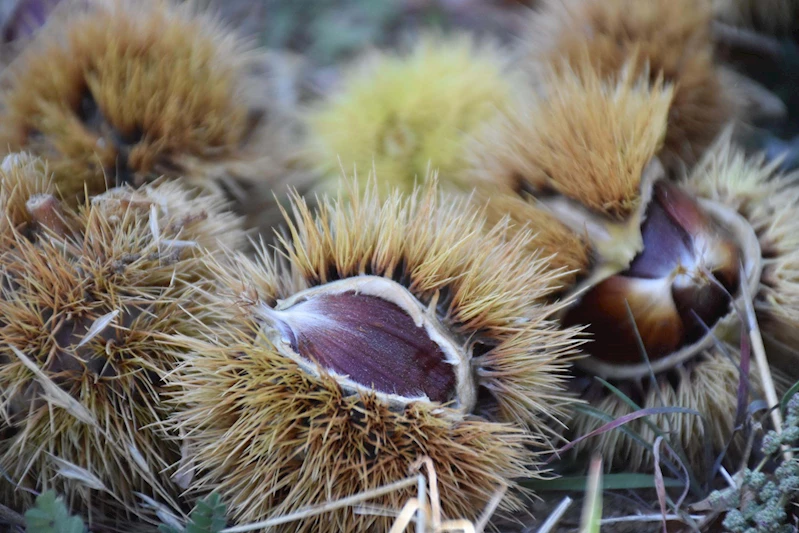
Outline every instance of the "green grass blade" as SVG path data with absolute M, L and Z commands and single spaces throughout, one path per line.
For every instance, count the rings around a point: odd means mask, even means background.
M 601 457 L 594 457 L 589 468 L 589 472 L 586 495 L 584 502 L 581 523 L 580 533 L 599 533 L 600 529 L 602 513 L 602 493 L 603 489 L 602 478 L 602 462 Z

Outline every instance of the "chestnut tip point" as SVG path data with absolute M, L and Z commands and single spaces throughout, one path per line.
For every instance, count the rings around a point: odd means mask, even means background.
M 26 203 L 26 208 L 32 219 L 36 223 L 41 227 L 49 229 L 59 235 L 66 235 L 68 228 L 61 203 L 53 194 L 35 194 L 28 199 Z
M 8 173 L 21 166 L 33 160 L 32 156 L 26 152 L 14 152 L 16 153 L 11 153 L 5 156 L 0 164 L 0 170 L 4 173 Z

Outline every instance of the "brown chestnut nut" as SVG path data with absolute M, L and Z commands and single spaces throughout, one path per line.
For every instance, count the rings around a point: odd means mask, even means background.
M 697 340 L 721 318 L 729 312 L 730 298 L 738 290 L 741 253 L 731 234 L 702 210 L 699 204 L 677 186 L 669 182 L 660 181 L 654 186 L 652 203 L 647 207 L 646 219 L 641 227 L 644 247 L 626 270 L 603 281 L 589 290 L 565 317 L 565 324 L 586 324 L 594 339 L 589 348 L 592 356 L 613 363 L 635 363 L 643 360 L 642 347 L 650 360 L 662 358 Z

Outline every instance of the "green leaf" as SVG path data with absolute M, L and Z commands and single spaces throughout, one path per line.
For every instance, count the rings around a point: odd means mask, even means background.
M 36 499 L 35 506 L 25 513 L 26 533 L 82 533 L 86 530 L 82 519 L 78 516 L 70 516 L 65 504 L 62 499 L 57 497 L 54 491 L 50 490 L 42 493 Z
M 186 529 L 186 533 L 219 533 L 226 525 L 226 507 L 217 493 L 213 493 L 198 502 L 190 514 L 188 523 Z
M 625 473 L 618 473 L 614 474 L 606 474 L 603 479 L 603 490 L 650 489 L 655 488 L 654 476 L 649 474 Z M 572 476 L 546 480 L 525 480 L 520 483 L 523 487 L 533 489 L 537 491 L 586 491 L 588 476 Z M 665 487 L 683 487 L 685 482 L 672 478 L 664 478 Z
M 172 526 L 165 524 L 160 524 L 157 530 L 161 533 L 185 533 L 182 531 L 177 529 Z
M 787 405 L 790 400 L 799 390 L 799 381 L 795 382 L 783 396 L 780 403 L 780 409 L 783 414 L 785 414 L 787 407 Z

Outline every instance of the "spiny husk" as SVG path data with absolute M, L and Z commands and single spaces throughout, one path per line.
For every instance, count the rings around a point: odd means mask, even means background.
M 593 211 L 618 219 L 628 216 L 640 203 L 641 175 L 663 140 L 668 109 L 672 96 L 671 88 L 660 84 L 650 87 L 648 83 L 633 77 L 630 71 L 616 83 L 608 83 L 589 69 L 579 74 L 572 70 L 551 78 L 544 95 L 519 103 L 507 112 L 482 136 L 472 152 L 475 160 L 475 176 L 509 191 L 529 191 L 533 194 L 554 192 L 576 201 Z
M 435 463 L 445 515 L 474 518 L 495 488 L 520 476 L 537 476 L 530 450 L 548 446 L 545 424 L 559 418 L 564 402 L 561 377 L 579 342 L 574 330 L 561 331 L 549 318 L 554 309 L 541 301 L 552 290 L 552 273 L 543 259 L 528 259 L 524 250 L 529 233 L 506 240 L 501 229 L 484 233 L 482 218 L 463 201 L 439 195 L 435 187 L 405 197 L 397 190 L 382 204 L 373 183 L 362 196 L 355 189 L 333 201 L 325 199 L 315 216 L 298 197 L 293 204 L 295 224 L 283 241 L 284 262 L 262 252 L 259 264 L 237 256 L 233 267 L 218 266 L 221 282 L 214 307 L 232 310 L 230 325 L 217 331 L 206 341 L 190 340 L 190 355 L 175 375 L 178 383 L 176 424 L 186 436 L 199 473 L 193 484 L 194 491 L 217 490 L 224 496 L 238 522 L 254 521 L 360 492 L 402 478 L 416 459 L 427 454 Z M 243 301 L 272 305 L 310 287 L 324 287 L 328 282 L 365 275 L 379 276 L 397 281 L 425 306 L 445 330 L 474 350 L 471 362 L 477 382 L 489 394 L 473 415 L 422 398 L 393 407 L 376 393 L 348 390 L 329 373 L 309 374 L 278 350 L 257 326 L 257 317 Z M 387 530 L 390 518 L 354 514 L 346 508 L 286 526 L 293 531 L 344 531 Z M 398 509 L 413 491 L 401 491 L 379 499 L 376 504 Z M 519 493 L 514 489 L 500 504 L 504 511 L 519 509 Z
M 321 190 L 333 191 L 342 185 L 341 167 L 350 174 L 354 166 L 363 173 L 374 168 L 383 195 L 395 188 L 411 193 L 415 182 L 423 181 L 430 170 L 439 171 L 442 185 L 457 185 L 457 174 L 465 165 L 464 148 L 469 135 L 499 111 L 506 108 L 512 93 L 512 82 L 499 49 L 490 42 L 479 43 L 468 34 L 446 37 L 425 36 L 403 56 L 375 52 L 358 63 L 346 74 L 340 90 L 307 112 L 309 134 L 308 159 L 327 176 L 319 185 Z
M 625 268 L 642 246 L 640 224 L 651 190 L 651 183 L 663 172 L 653 159 L 663 140 L 667 115 L 672 96 L 672 88 L 637 77 L 628 68 L 616 82 L 605 81 L 594 70 L 584 68 L 581 72 L 565 71 L 559 75 L 550 74 L 543 94 L 525 102 L 520 101 L 481 135 L 472 148 L 473 167 L 468 173 L 487 197 L 503 194 L 531 195 L 579 236 L 587 235 L 589 244 L 609 270 L 617 272 Z
M 603 77 L 614 77 L 630 62 L 635 73 L 649 75 L 653 81 L 660 78 L 674 85 L 674 97 L 671 104 L 665 142 L 658 155 L 668 169 L 683 165 L 693 165 L 715 138 L 735 111 L 734 103 L 724 87 L 713 59 L 713 45 L 710 34 L 711 10 L 708 0 L 548 0 L 530 19 L 528 57 L 533 69 L 552 66 L 559 69 L 589 64 Z
M 166 334 L 196 335 L 200 324 L 212 321 L 215 310 L 206 306 L 201 296 L 208 272 L 200 257 L 220 251 L 220 239 L 232 246 L 244 241 L 239 223 L 216 197 L 202 197 L 189 204 L 190 194 L 171 182 L 158 187 L 148 186 L 138 191 L 117 188 L 95 198 L 74 214 L 64 210 L 63 224 L 55 230 L 40 225 L 32 235 L 14 234 L 13 244 L 0 251 L 0 263 L 4 275 L 0 300 L 0 416 L 6 427 L 0 434 L 0 468 L 8 477 L 0 480 L 2 500 L 29 507 L 32 495 L 8 482 L 13 479 L 21 487 L 41 491 L 52 488 L 66 497 L 72 508 L 87 513 L 90 524 L 110 528 L 137 512 L 135 490 L 169 503 L 178 490 L 169 479 L 169 465 L 179 457 L 177 447 L 157 425 L 170 411 L 162 402 L 163 380 L 175 362 L 174 349 L 167 349 Z M 74 466 L 83 470 L 76 480 Z
M 732 129 L 727 131 L 686 181 L 686 186 L 699 195 L 716 200 L 735 209 L 749 221 L 758 236 L 763 257 L 763 269 L 759 286 L 755 294 L 754 306 L 765 340 L 770 344 L 769 357 L 791 375 L 796 375 L 796 346 L 799 341 L 796 326 L 799 321 L 799 220 L 796 215 L 796 207 L 799 203 L 799 188 L 796 175 L 781 175 L 778 170 L 779 162 L 766 163 L 762 156 L 748 157 L 732 143 Z
M 251 217 L 247 224 L 254 226 L 273 203 L 271 188 L 282 186 L 292 152 L 279 114 L 268 106 L 269 83 L 260 71 L 264 58 L 211 17 L 196 10 L 190 1 L 179 6 L 162 0 L 149 0 L 133 3 L 116 0 L 75 0 L 71 11 L 51 21 L 10 68 L 2 96 L 3 109 L 0 145 L 14 150 L 25 149 L 48 159 L 59 194 L 71 203 L 81 203 L 85 188 L 91 196 L 123 182 L 138 185 L 163 175 L 189 180 L 191 186 L 224 190 L 235 198 L 237 209 Z
M 3 239 L 3 246 L 7 245 L 6 239 L 15 240 L 15 231 L 26 232 L 33 221 L 26 207 L 27 202 L 30 198 L 40 194 L 53 194 L 52 176 L 47 170 L 45 162 L 28 154 L 22 153 L 8 154 L 0 165 L 0 224 L 0 239 Z
M 180 414 L 190 451 L 202 473 L 193 482 L 194 488 L 205 491 L 212 489 L 223 495 L 236 522 L 246 523 L 289 513 L 307 505 L 332 501 L 408 477 L 410 464 L 422 456 L 430 456 L 436 467 L 444 514 L 451 517 L 475 516 L 496 489 L 516 478 L 529 476 L 528 466 L 534 459 L 524 448 L 531 440 L 523 431 L 510 425 L 465 418 L 451 409 L 415 403 L 398 413 L 372 395 L 349 395 L 330 377 L 311 377 L 282 355 L 264 338 L 244 331 L 237 342 L 196 347 L 197 354 L 180 379 L 186 390 L 180 398 L 194 406 Z M 342 509 L 283 526 L 283 531 L 386 531 L 390 526 L 391 518 L 354 514 L 351 509 Z M 403 490 L 373 501 L 378 505 L 399 510 L 414 490 Z M 503 511 L 523 509 L 516 492 L 502 500 Z
M 531 256 L 547 257 L 553 269 L 561 270 L 565 273 L 558 281 L 563 288 L 573 287 L 578 278 L 585 276 L 589 272 L 592 261 L 590 244 L 578 234 L 562 223 L 550 212 L 522 198 L 508 194 L 492 195 L 486 190 L 475 195 L 476 201 L 487 201 L 486 214 L 489 226 L 504 223 L 508 225 L 510 231 L 528 230 L 534 233 L 528 243 L 527 249 Z

